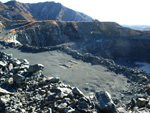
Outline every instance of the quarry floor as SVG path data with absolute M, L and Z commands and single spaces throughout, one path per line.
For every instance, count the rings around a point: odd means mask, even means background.
M 43 70 L 44 75 L 56 77 L 60 77 L 63 82 L 70 85 L 74 87 L 77 87 L 85 93 L 83 94 L 89 95 L 97 91 L 105 90 L 109 92 L 112 96 L 113 99 L 123 99 L 125 96 L 125 101 L 128 101 L 133 97 L 131 96 L 133 88 L 137 88 L 137 84 L 133 82 L 129 82 L 128 78 L 121 74 L 115 74 L 115 73 L 108 70 L 107 67 L 104 67 L 100 65 L 91 65 L 91 63 L 87 63 L 80 60 L 75 59 L 71 56 L 63 52 L 59 51 L 51 51 L 36 53 L 31 53 L 21 52 L 20 50 L 11 48 L 9 49 L 2 49 L 2 45 L 0 45 L 0 51 L 3 51 L 7 53 L 13 54 L 14 59 L 15 58 L 20 58 L 27 59 L 30 63 L 31 64 L 35 64 L 39 63 L 44 65 L 44 72 Z

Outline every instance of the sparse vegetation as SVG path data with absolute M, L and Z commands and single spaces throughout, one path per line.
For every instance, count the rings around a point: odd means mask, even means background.
M 79 12 L 74 11 L 67 8 L 68 7 L 60 7 L 63 5 L 52 2 L 49 2 L 45 7 L 45 4 L 41 3 L 37 4 L 24 4 L 17 2 L 8 2 L 4 4 L 2 2 L 0 5 L 0 13 L 2 16 L 0 18 L 1 21 L 1 18 L 11 20 L 33 20 L 31 21 L 38 20 L 56 20 L 73 21 L 91 21 L 92 19 L 92 18 L 86 15 Z M 51 12 L 51 10 L 54 10 L 54 14 L 53 15 L 50 13 L 47 14 L 47 12 Z M 7 12 L 8 14 L 9 12 L 10 17 L 12 17 L 12 19 L 8 18 Z M 40 6 L 38 5 L 40 4 L 41 7 L 38 9 L 35 8 Z M 46 14 L 48 15 L 46 16 L 44 16 L 43 13 Z M 57 25 L 56 23 L 53 24 Z M 71 15 L 73 16 L 70 16 Z
M 75 28 L 78 29 L 77 22 L 72 22 Z
M 15 29 L 13 29 L 9 32 L 15 34 L 16 33 Z

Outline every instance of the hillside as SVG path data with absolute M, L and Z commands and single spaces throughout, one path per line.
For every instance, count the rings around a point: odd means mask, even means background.
M 30 4 L 28 3 L 22 3 L 14 1 L 10 1 L 4 4 L 2 3 L 0 3 L 0 15 L 2 15 L 4 19 L 5 18 L 6 18 L 10 20 L 54 20 L 71 21 L 89 21 L 93 20 L 92 18 L 82 13 L 78 12 L 75 11 L 66 7 L 59 3 L 51 2 L 46 2 Z

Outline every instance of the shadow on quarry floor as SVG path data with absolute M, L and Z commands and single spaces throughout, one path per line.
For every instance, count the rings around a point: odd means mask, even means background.
M 146 57 L 140 57 L 136 58 L 138 57 L 134 58 L 125 57 L 121 57 L 119 58 L 114 60 L 116 64 L 122 65 L 130 68 L 131 69 L 137 68 L 142 70 L 149 74 L 150 74 L 150 59 Z

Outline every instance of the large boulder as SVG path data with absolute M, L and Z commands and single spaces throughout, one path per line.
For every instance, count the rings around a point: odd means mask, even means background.
M 32 73 L 37 72 L 41 70 L 43 70 L 44 66 L 41 64 L 36 64 L 34 65 L 30 65 L 29 69 L 28 70 L 29 73 Z
M 96 92 L 93 98 L 93 100 L 96 106 L 101 112 L 108 113 L 117 113 L 116 107 L 115 106 L 111 98 L 111 95 L 106 91 L 98 91 L 100 92 Z
M 147 105 L 149 101 L 146 99 L 142 98 L 138 98 L 136 104 L 139 108 L 147 106 Z

